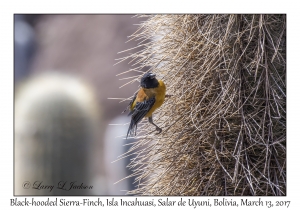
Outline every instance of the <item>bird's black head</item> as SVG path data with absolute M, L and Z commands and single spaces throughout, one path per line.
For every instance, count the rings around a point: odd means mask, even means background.
M 144 74 L 142 78 L 141 79 L 141 87 L 149 89 L 149 88 L 153 88 L 158 87 L 159 84 L 157 79 L 154 77 L 157 76 L 153 73 L 149 73 L 151 72 Z

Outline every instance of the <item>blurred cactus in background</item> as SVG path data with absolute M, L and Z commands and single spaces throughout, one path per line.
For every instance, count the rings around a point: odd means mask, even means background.
M 27 81 L 18 88 L 16 93 L 15 112 L 15 195 L 91 195 L 93 191 L 90 189 L 67 190 L 57 189 L 60 187 L 68 189 L 75 180 L 74 185 L 92 186 L 91 178 L 92 178 L 90 162 L 92 147 L 95 142 L 99 128 L 98 120 L 99 118 L 99 112 L 93 91 L 85 84 L 77 78 L 57 73 L 49 73 L 38 76 Z M 42 190 L 32 189 L 32 187 L 46 186 L 49 185 L 54 185 L 54 190 Z M 28 189 L 22 184 L 28 180 L 32 186 Z M 64 187 L 61 186 L 65 183 Z
M 88 193 L 95 195 L 101 195 L 126 194 L 122 190 L 132 190 L 129 184 L 132 180 L 123 181 L 115 185 L 113 184 L 123 177 L 119 176 L 114 178 L 109 176 L 116 170 L 115 175 L 121 171 L 127 174 L 126 164 L 128 160 L 112 163 L 129 146 L 122 146 L 128 142 L 115 140 L 115 136 L 106 138 L 106 129 L 110 130 L 109 123 L 121 114 L 125 105 L 115 100 L 108 100 L 109 97 L 131 96 L 138 86 L 129 86 L 118 88 L 124 84 L 123 78 L 115 76 L 131 66 L 125 62 L 115 65 L 118 52 L 135 46 L 134 42 L 125 43 L 128 36 L 136 30 L 135 24 L 139 23 L 144 18 L 132 18 L 134 15 L 37 15 L 21 14 L 15 16 L 15 50 L 14 54 L 15 97 L 15 185 L 15 195 L 43 194 L 48 195 L 62 193 L 66 195 L 70 193 L 81 195 Z M 56 184 L 57 179 L 67 179 L 67 181 L 83 179 L 85 184 L 93 185 L 93 189 L 87 192 L 82 190 L 69 192 L 23 189 L 22 184 L 26 181 L 43 181 L 43 184 Z M 79 78 L 85 81 L 94 90 L 92 95 L 94 108 L 90 108 L 82 90 L 87 86 L 74 78 Z M 95 126 L 92 119 L 96 120 L 95 110 L 98 105 L 101 109 L 101 115 L 95 137 L 94 130 L 89 124 Z M 53 69 L 57 71 L 56 75 L 35 76 L 49 69 Z M 26 26 L 20 28 L 28 32 L 30 40 L 26 38 L 27 34 L 18 28 L 23 24 L 16 24 L 18 20 L 26 22 Z M 111 152 L 112 160 L 108 160 L 103 157 L 106 152 Z M 24 47 L 19 47 L 18 40 L 28 40 Z M 121 126 L 115 126 L 113 133 L 123 132 Z M 106 142 L 112 146 L 109 151 L 104 151 Z M 45 84 L 58 87 L 54 90 L 49 87 Z M 138 72 L 130 72 L 129 76 L 134 76 Z M 140 50 L 135 48 L 134 52 Z

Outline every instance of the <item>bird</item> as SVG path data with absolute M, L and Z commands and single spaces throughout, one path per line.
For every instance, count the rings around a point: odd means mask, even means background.
M 127 139 L 129 135 L 136 134 L 137 125 L 144 117 L 148 117 L 148 122 L 156 127 L 157 134 L 161 133 L 162 129 L 157 126 L 153 121 L 152 115 L 154 111 L 162 105 L 165 99 L 166 94 L 166 87 L 163 81 L 156 79 L 156 74 L 149 72 L 145 73 L 141 79 L 140 85 L 141 87 L 134 95 L 132 99 L 129 103 L 127 107 L 123 112 L 123 113 L 129 109 L 130 109 L 128 116 L 131 116 L 131 121 L 128 130 L 126 138 Z

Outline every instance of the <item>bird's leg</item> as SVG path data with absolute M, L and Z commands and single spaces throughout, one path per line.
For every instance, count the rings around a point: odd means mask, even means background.
M 149 122 L 155 126 L 157 131 L 160 131 L 156 134 L 158 134 L 162 132 L 162 129 L 160 128 L 155 124 L 153 122 L 152 116 L 151 116 L 148 118 Z

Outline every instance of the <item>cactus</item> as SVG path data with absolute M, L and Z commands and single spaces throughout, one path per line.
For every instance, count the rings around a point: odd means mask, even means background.
M 90 155 L 96 135 L 98 114 L 98 110 L 92 90 L 84 83 L 73 77 L 56 73 L 47 73 L 29 79 L 18 87 L 16 93 L 15 116 L 15 195 L 90 195 L 94 194 L 92 189 L 80 189 L 63 190 L 58 188 L 70 189 L 71 182 L 76 181 L 75 185 L 92 186 L 91 179 L 91 167 L 90 163 L 91 159 Z M 51 185 L 55 186 L 52 190 L 40 189 L 32 189 Z M 26 182 L 30 182 L 29 189 L 22 185 Z
M 130 38 L 139 41 L 140 51 L 127 56 L 123 60 L 130 59 L 135 66 L 131 71 L 141 71 L 148 67 L 167 85 L 167 94 L 172 95 L 154 115 L 158 126 L 162 126 L 163 132 L 157 136 L 150 125 L 145 123 L 138 128 L 137 141 L 130 150 L 138 156 L 132 160 L 128 167 L 134 167 L 137 189 L 129 192 L 129 194 L 144 195 L 235 195 L 286 195 L 286 15 L 230 15 L 223 15 L 151 15 Z

